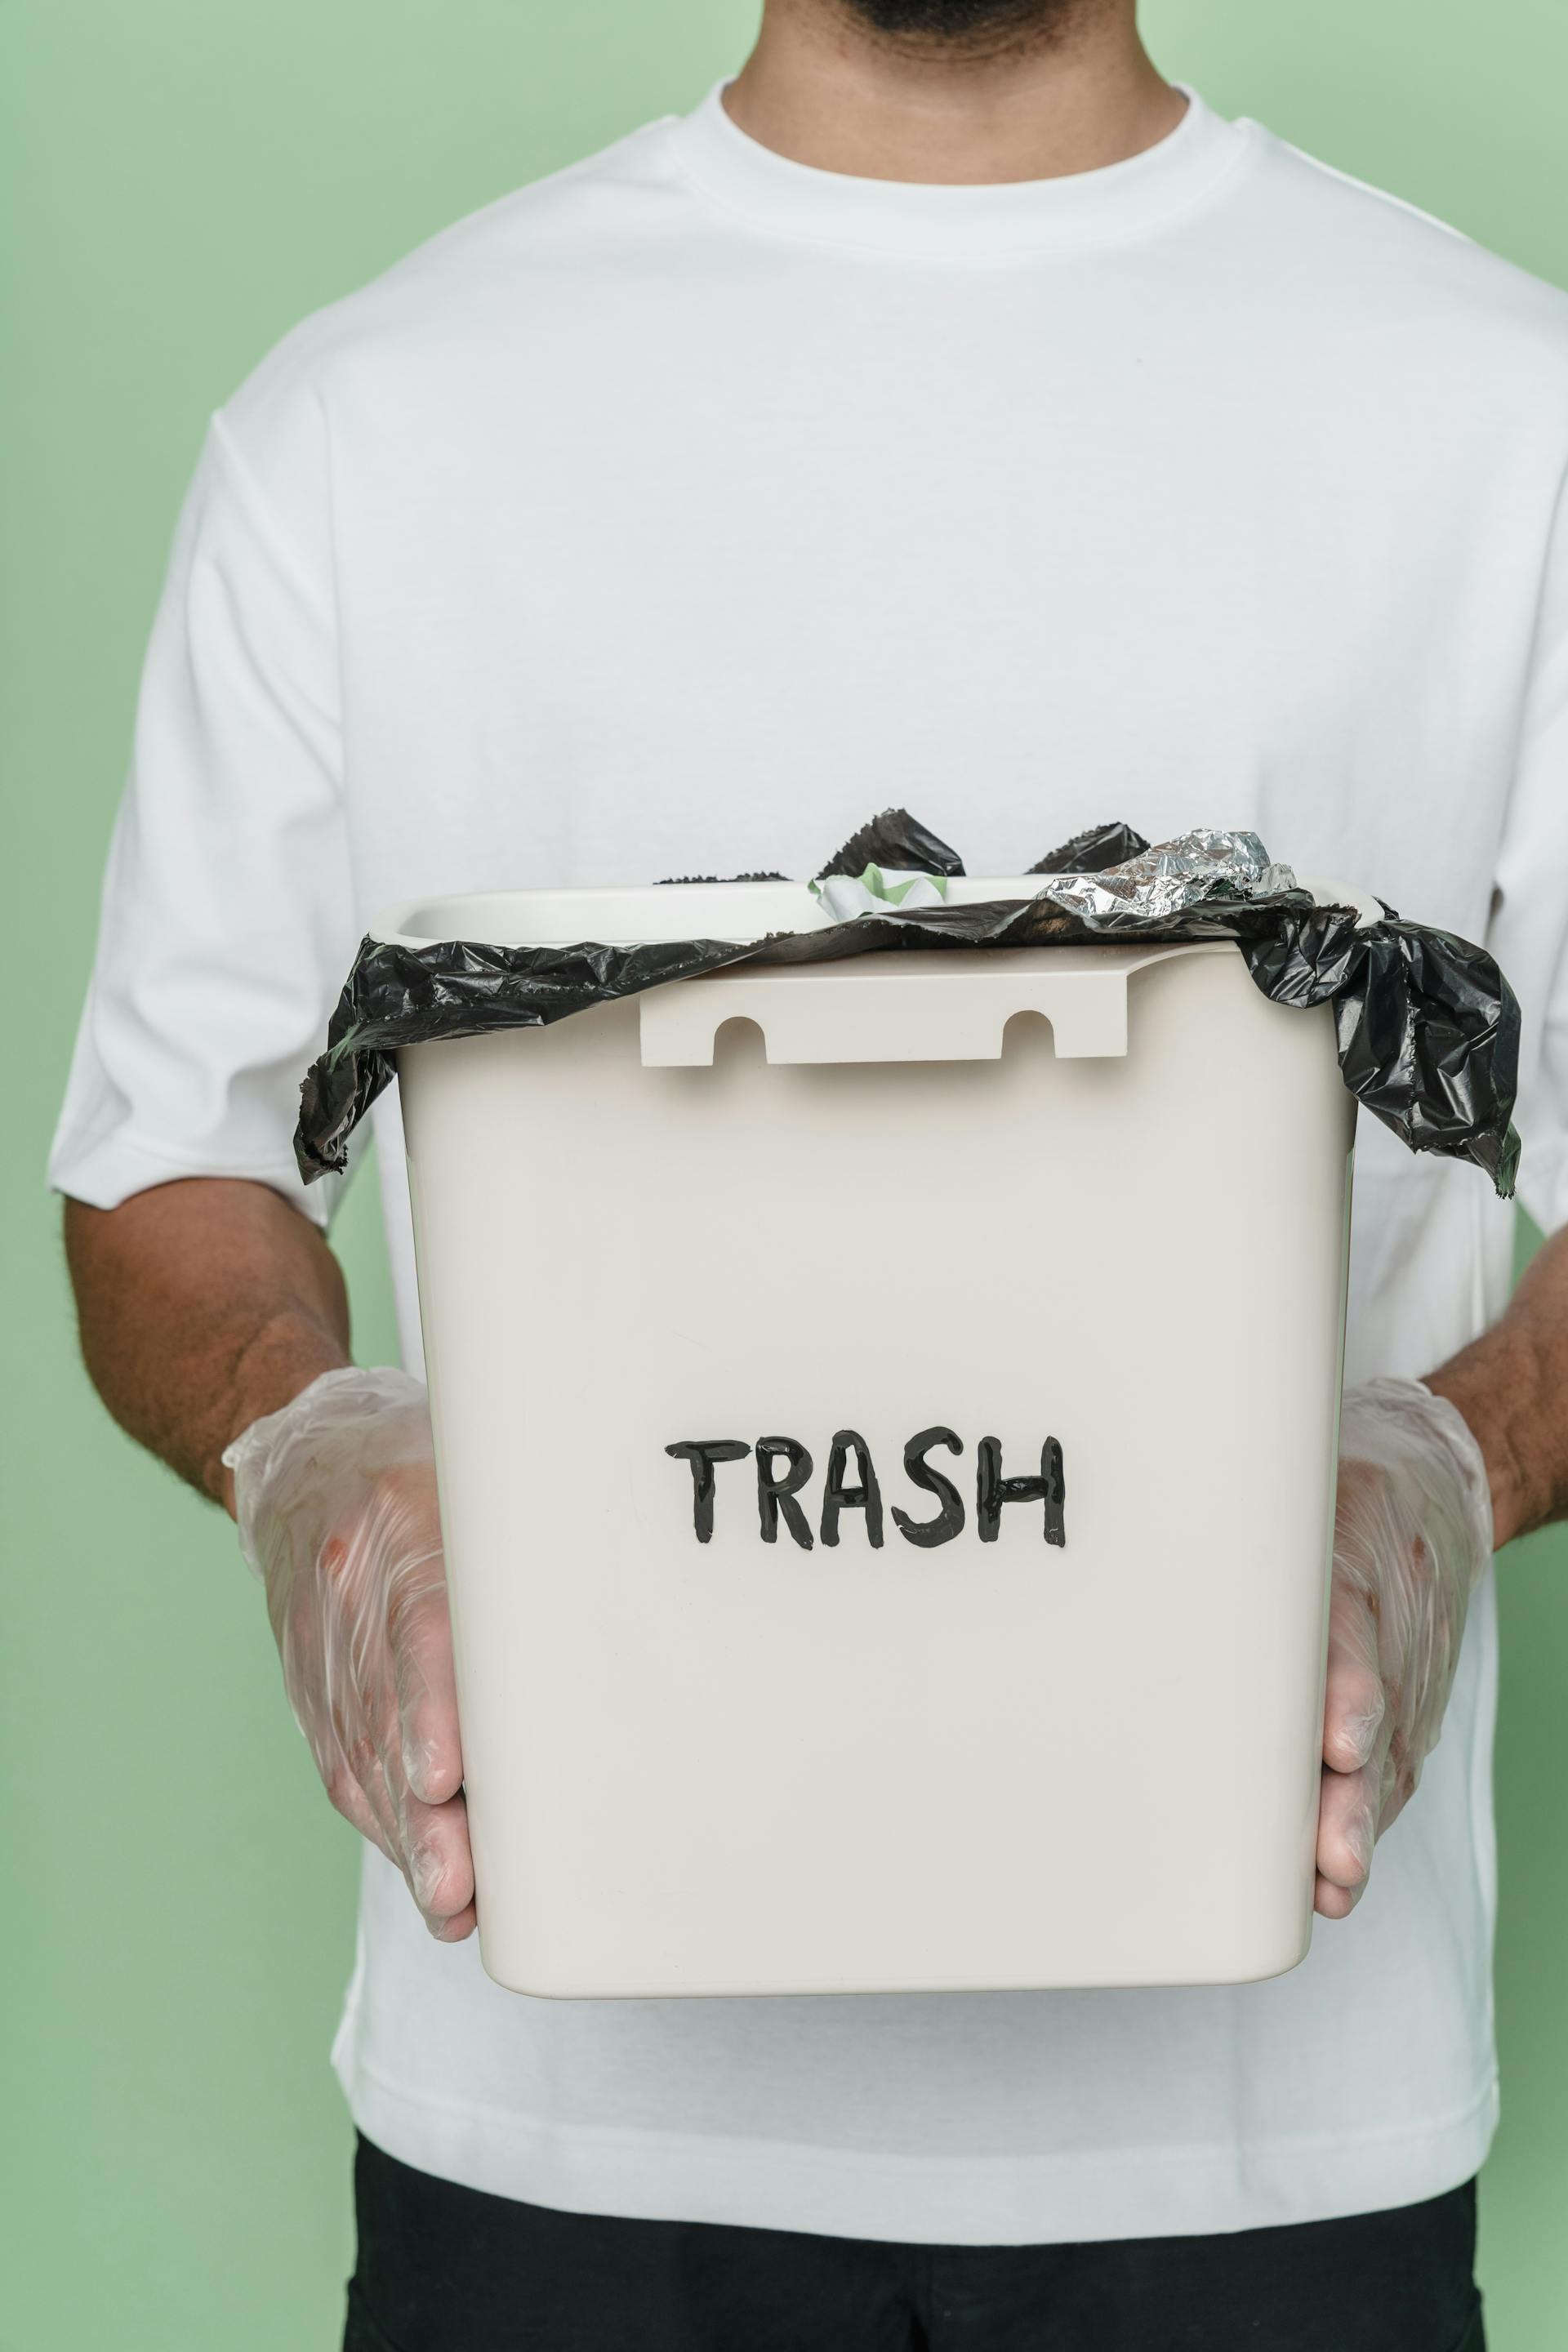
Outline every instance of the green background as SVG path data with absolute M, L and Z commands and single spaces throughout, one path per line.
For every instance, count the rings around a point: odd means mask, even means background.
M 0 2352 L 331 2352 L 349 2254 L 348 2127 L 324 2060 L 352 1949 L 355 1840 L 328 1810 L 284 1706 L 262 1611 L 224 1524 L 108 1425 L 78 1368 L 56 1225 L 39 1175 L 90 950 L 100 862 L 125 754 L 137 671 L 176 505 L 207 414 L 287 327 L 451 219 L 662 111 L 686 108 L 743 56 L 755 10 L 741 0 L 9 0 L 0 10 L 0 165 L 5 257 L 5 819 L 4 1229 L 8 1253 L 0 1412 L 7 1591 L 0 1680 L 5 1923 L 0 1957 Z M 1568 80 L 1568 10 L 1550 0 L 1150 0 L 1146 26 L 1162 67 L 1346 169 L 1393 188 L 1543 274 L 1568 282 L 1561 94 Z M 1500 1992 L 1506 2120 L 1484 2183 L 1484 2273 L 1499 2352 L 1550 2352 L 1568 2343 L 1568 2027 L 1559 1992 L 1568 1935 L 1568 1864 L 1560 1830 L 1568 1537 L 1521 1546 L 1505 1562 Z M 340 1224 L 364 1360 L 392 1352 L 373 1185 L 357 1186 Z

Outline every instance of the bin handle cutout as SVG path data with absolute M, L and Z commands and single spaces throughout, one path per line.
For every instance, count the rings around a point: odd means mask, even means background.
M 1007 1022 L 1020 1012 L 1039 1013 L 1049 1023 L 1058 1058 L 1122 1058 L 1128 1051 L 1128 982 L 1132 972 L 1181 956 L 1237 953 L 1233 941 L 1217 939 L 1145 947 L 1095 945 L 995 953 L 902 953 L 853 962 L 715 973 L 652 989 L 639 998 L 641 1061 L 647 1067 L 710 1067 L 718 1029 L 733 1019 L 750 1021 L 763 1034 L 767 1063 L 776 1066 L 852 1063 L 1001 1059 Z

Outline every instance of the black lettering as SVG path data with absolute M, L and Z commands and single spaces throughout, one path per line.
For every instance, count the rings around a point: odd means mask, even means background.
M 1010 1502 L 1038 1501 L 1044 1505 L 1044 1539 L 1048 1545 L 1065 1546 L 1065 1484 L 1062 1450 L 1057 1439 L 1047 1437 L 1042 1449 L 1039 1476 L 1004 1478 L 1001 1474 L 1002 1445 L 997 1438 L 989 1435 L 980 1442 L 977 1456 L 977 1523 L 981 1541 L 994 1542 L 999 1535 L 1001 1507 Z
M 920 1432 L 904 1446 L 903 1464 L 906 1475 L 916 1487 L 937 1497 L 941 1507 L 938 1515 L 925 1521 L 916 1521 L 896 1504 L 892 1507 L 893 1521 L 906 1539 L 921 1548 L 933 1548 L 951 1540 L 962 1532 L 965 1518 L 963 1501 L 955 1485 L 924 1460 L 927 1451 L 939 1444 L 959 1455 L 963 1450 L 961 1439 L 948 1427 L 937 1425 Z
M 686 1441 L 666 1445 L 665 1452 L 672 1457 L 688 1461 L 691 1469 L 693 1487 L 693 1525 L 698 1540 L 706 1544 L 712 1536 L 717 1463 L 739 1461 L 748 1455 L 751 1450 L 743 1442 L 727 1441 Z
M 804 1549 L 813 1549 L 813 1535 L 802 1507 L 795 1497 L 811 1477 L 814 1466 L 812 1457 L 805 1446 L 786 1436 L 760 1437 L 755 1446 L 760 1529 L 763 1542 L 775 1543 L 781 1513 L 794 1540 Z M 787 1465 L 785 1476 L 775 1480 L 773 1466 L 780 1460 Z
M 880 1548 L 884 1542 L 881 1496 L 869 1453 L 864 1439 L 852 1430 L 839 1430 L 834 1436 L 826 1479 L 820 1537 L 825 1547 L 836 1547 L 839 1540 L 839 1514 L 847 1507 L 865 1510 L 868 1539 L 871 1548 Z M 859 1483 L 852 1486 L 844 1485 L 844 1475 L 850 1450 L 857 1455 Z

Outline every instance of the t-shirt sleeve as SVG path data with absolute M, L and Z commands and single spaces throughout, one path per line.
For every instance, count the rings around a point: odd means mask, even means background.
M 1518 1191 L 1524 1208 L 1544 1233 L 1568 1224 L 1568 493 L 1566 489 L 1559 508 L 1554 552 L 1546 569 L 1514 784 L 1499 854 L 1493 918 L 1487 940 L 1520 1000 L 1522 1017 L 1520 1094 L 1516 1119 L 1523 1147 Z
M 291 1152 L 300 1077 L 316 1052 L 357 939 L 342 787 L 339 669 L 329 568 L 287 531 L 222 417 L 214 419 L 181 517 L 141 686 L 132 761 L 109 855 L 96 957 L 48 1173 L 55 1188 L 100 1208 L 176 1177 L 223 1176 L 262 1181 L 324 1223 L 331 1186 L 302 1187 Z M 290 493 L 310 506 L 310 486 L 293 479 Z

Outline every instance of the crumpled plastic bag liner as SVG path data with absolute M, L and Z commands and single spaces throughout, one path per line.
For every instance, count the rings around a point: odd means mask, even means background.
M 502 946 L 462 940 L 413 948 L 365 938 L 331 1019 L 327 1047 L 305 1077 L 294 1148 L 304 1182 L 346 1168 L 349 1137 L 394 1076 L 400 1047 L 552 1022 L 669 982 L 740 965 L 816 962 L 888 950 L 1032 947 L 1134 937 L 1153 943 L 1218 935 L 1233 938 L 1262 993 L 1288 1007 L 1333 1004 L 1340 1066 L 1349 1090 L 1411 1149 L 1468 1159 L 1486 1171 L 1503 1198 L 1512 1194 L 1521 1145 L 1512 1127 L 1520 1040 L 1519 1005 L 1491 956 L 1473 944 L 1394 915 L 1360 927 L 1355 908 L 1318 906 L 1251 834 L 1197 831 L 1157 847 L 1121 822 L 1084 832 L 1029 869 L 1047 878 L 1034 898 L 867 912 L 843 923 L 741 943 L 703 940 L 637 945 Z M 879 814 L 846 844 L 816 878 L 882 869 L 962 876 L 960 856 L 903 810 Z

